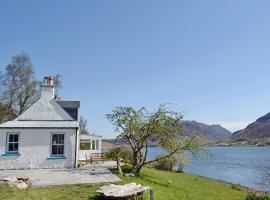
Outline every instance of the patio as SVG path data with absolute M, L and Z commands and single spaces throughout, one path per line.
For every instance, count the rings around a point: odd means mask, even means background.
M 59 185 L 68 184 L 77 184 L 90 183 L 88 184 L 114 182 L 120 181 L 120 179 L 110 171 L 110 168 L 116 167 L 116 163 L 112 161 L 105 161 L 107 162 L 96 164 L 83 166 L 83 167 L 75 169 L 39 169 L 17 170 L 0 170 L 0 178 L 9 177 L 29 177 L 33 181 L 34 185 L 39 186 Z

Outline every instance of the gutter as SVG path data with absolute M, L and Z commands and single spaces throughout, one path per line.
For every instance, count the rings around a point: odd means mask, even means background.
M 79 135 L 78 130 L 79 128 L 74 129 L 76 130 L 75 146 L 75 157 L 74 168 L 77 168 L 77 151 L 78 143 L 77 145 L 78 141 L 78 133 Z

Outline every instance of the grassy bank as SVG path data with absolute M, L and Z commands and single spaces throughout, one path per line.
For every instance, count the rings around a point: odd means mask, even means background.
M 175 199 L 188 200 L 243 200 L 247 192 L 238 187 L 232 187 L 232 185 L 227 184 L 212 180 L 206 179 L 204 178 L 183 173 L 175 173 L 150 169 L 144 169 L 142 174 L 143 178 L 141 179 L 126 177 L 123 178 L 125 182 L 135 182 L 150 186 L 154 190 L 155 194 L 157 200 L 173 200 Z
M 228 184 L 195 176 L 188 174 L 184 174 L 161 171 L 158 171 L 153 169 L 145 168 L 142 173 L 143 177 L 140 179 L 133 177 L 122 177 L 124 183 L 136 182 L 146 186 L 150 186 L 154 190 L 155 194 L 156 200 L 174 200 L 178 199 L 183 200 L 243 200 L 246 195 L 246 191 L 238 187 L 234 187 Z M 0 199 L 7 200 L 43 200 L 47 199 L 54 200 L 85 200 L 98 199 L 95 191 L 101 186 L 100 184 L 94 185 L 83 184 L 81 185 L 71 185 L 57 186 L 38 188 L 33 188 L 25 190 L 20 190 L 12 188 L 0 188 Z

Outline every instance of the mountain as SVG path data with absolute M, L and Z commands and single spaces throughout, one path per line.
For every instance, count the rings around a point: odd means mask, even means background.
M 200 139 L 204 144 L 207 143 L 214 143 L 223 140 L 228 139 L 232 134 L 231 132 L 219 125 L 208 125 L 200 122 L 192 121 L 182 121 L 183 131 L 183 136 L 196 137 L 200 138 Z M 118 145 L 126 145 L 128 144 L 126 140 L 122 139 L 114 139 L 108 140 L 107 138 L 106 142 Z M 151 146 L 156 145 L 154 144 L 150 144 Z M 181 139 L 182 137 L 178 138 Z
M 227 139 L 232 135 L 232 133 L 218 124 L 210 125 L 204 123 L 193 121 L 182 121 L 183 130 L 184 136 L 197 137 L 199 137 L 203 142 L 204 143 L 211 143 Z
M 230 142 L 240 142 L 244 143 L 248 145 L 257 145 L 261 146 L 270 145 L 270 113 L 267 114 L 259 118 L 254 122 L 248 125 L 245 129 L 235 132 L 229 139 Z

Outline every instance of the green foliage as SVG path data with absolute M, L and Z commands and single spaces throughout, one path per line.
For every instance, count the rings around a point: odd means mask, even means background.
M 173 155 L 178 153 L 181 154 L 186 150 L 189 150 L 193 152 L 197 152 L 200 146 L 198 142 L 194 142 L 195 140 L 191 138 L 187 138 L 183 141 L 179 142 L 179 138 L 182 134 L 182 129 L 181 124 L 182 114 L 169 110 L 166 105 L 160 105 L 158 109 L 153 112 L 149 112 L 143 107 L 137 110 L 131 107 L 118 107 L 113 110 L 112 113 L 105 115 L 112 123 L 115 127 L 115 129 L 119 134 L 118 138 L 126 139 L 128 140 L 133 156 L 133 165 L 134 173 L 139 176 L 140 175 L 140 171 L 144 165 L 152 163 L 156 161 Z M 157 158 L 153 160 L 147 160 L 148 147 L 151 142 L 155 142 L 159 146 L 163 148 L 167 151 L 167 155 L 162 156 Z
M 133 155 L 131 150 L 129 149 L 131 148 L 124 147 L 121 152 L 120 157 L 121 157 L 123 162 L 131 164 L 132 162 L 133 164 Z
M 133 171 L 132 166 L 133 165 L 127 164 L 125 164 L 121 166 L 122 171 L 125 175 L 126 174 L 132 173 L 132 169 Z M 112 169 L 112 172 L 116 174 L 118 174 L 118 170 L 116 169 Z
M 257 195 L 255 194 L 257 193 L 252 192 L 248 193 L 248 194 L 245 198 L 245 200 L 270 200 L 270 196 L 266 195 Z
M 122 169 L 124 173 L 131 173 L 132 171 L 132 165 L 128 164 L 126 164 L 122 166 Z
M 242 190 L 242 187 L 238 184 L 234 184 L 230 187 L 235 190 L 240 191 Z
M 172 156 L 169 157 L 161 159 L 157 159 L 157 161 L 153 163 L 153 166 L 155 169 L 162 170 L 172 171 L 174 166 L 176 165 L 176 159 Z M 157 158 L 161 157 L 162 156 L 157 156 Z
M 102 157 L 103 157 L 107 160 L 113 160 L 110 155 L 112 155 L 110 153 L 112 152 L 109 151 L 105 151 L 107 152 L 102 152 Z
M 119 146 L 114 148 L 113 148 L 108 152 L 106 153 L 106 157 L 110 159 L 115 160 L 119 158 L 119 162 L 120 161 L 127 163 L 132 163 L 133 161 L 133 156 L 131 150 L 128 148 L 123 146 Z
M 131 157 L 130 154 L 130 150 L 128 148 L 121 146 L 117 146 L 119 147 L 115 147 L 107 154 L 108 158 L 109 158 L 116 161 L 118 170 L 121 175 L 123 175 L 123 172 L 122 171 L 120 162 L 122 161 L 123 162 L 132 162 L 130 161 Z

